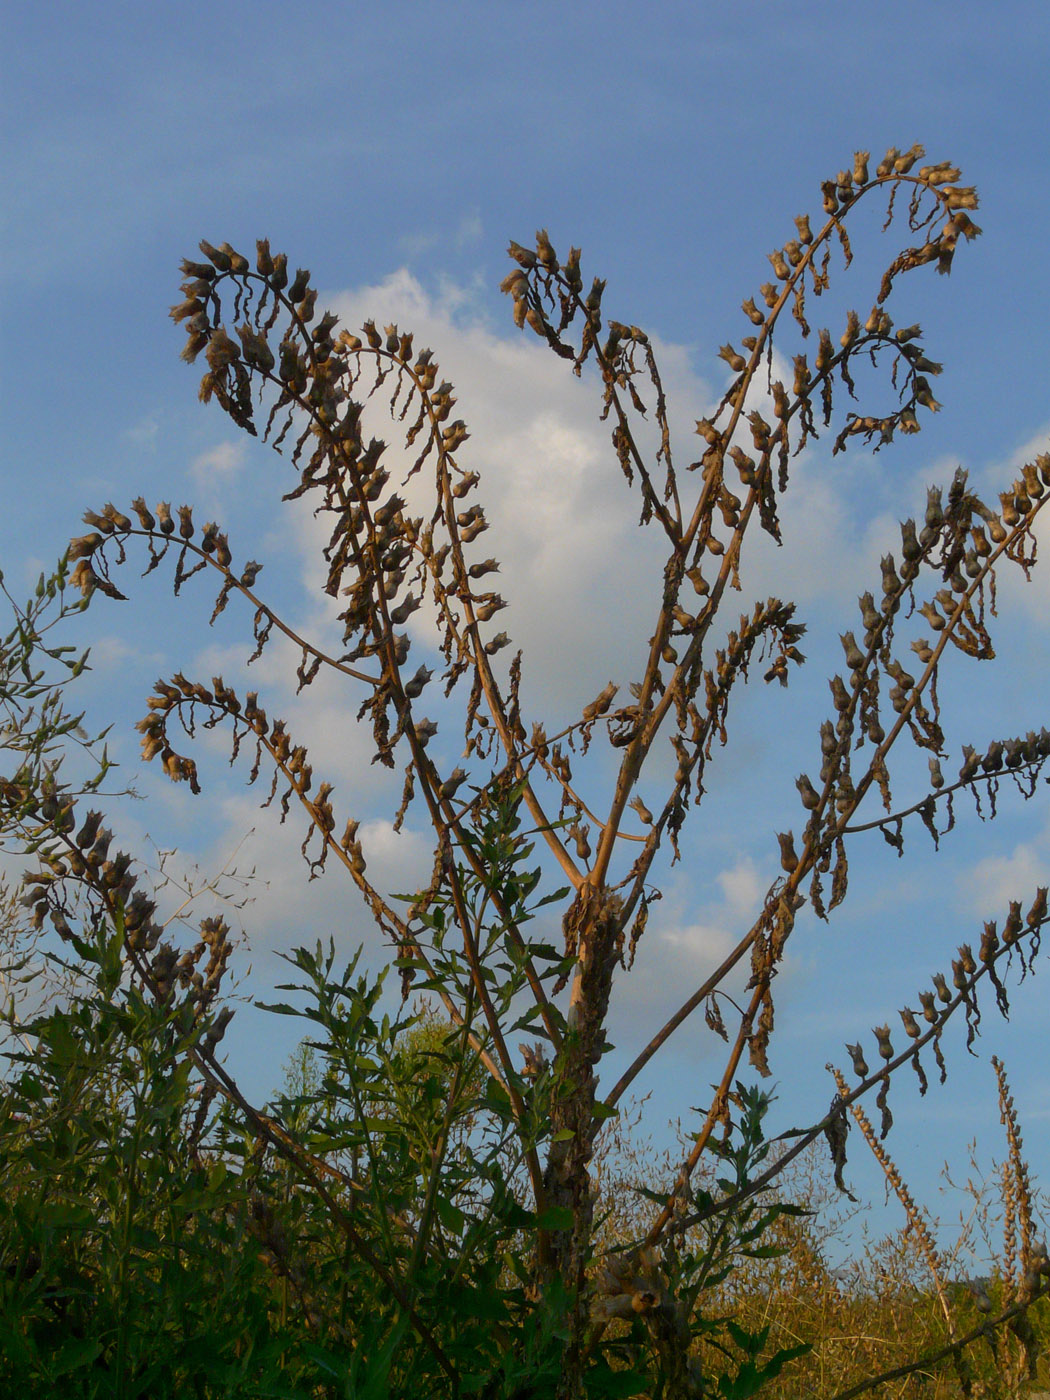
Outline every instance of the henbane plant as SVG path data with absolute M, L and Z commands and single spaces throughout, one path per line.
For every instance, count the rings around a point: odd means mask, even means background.
M 439 998 L 448 1018 L 449 1102 L 487 1118 L 515 1170 L 502 1176 L 487 1156 L 488 1196 L 471 1198 L 477 1231 L 458 1232 L 447 1174 L 456 1109 L 432 1105 L 438 1128 L 416 1200 L 396 1199 L 365 1228 L 349 1206 L 367 1187 L 331 1154 L 247 1102 L 215 1051 L 225 1021 L 208 1018 L 228 953 L 225 925 L 180 957 L 154 930 L 149 902 L 93 855 L 100 828 L 63 818 L 34 907 L 65 935 L 63 887 L 85 880 L 125 931 L 125 953 L 139 981 L 163 1003 L 178 985 L 193 989 L 206 1031 L 192 1051 L 197 1072 L 319 1198 L 352 1256 L 382 1283 L 394 1311 L 378 1346 L 395 1374 L 405 1347 L 428 1356 L 435 1394 L 483 1388 L 442 1328 L 432 1266 L 464 1269 L 462 1249 L 496 1250 L 517 1331 L 487 1393 L 509 1394 L 531 1374 L 535 1394 L 629 1393 L 627 1383 L 665 1395 L 752 1394 L 788 1357 L 757 1364 L 762 1342 L 731 1334 L 735 1376 L 720 1390 L 696 1347 L 714 1324 L 704 1314 L 704 1257 L 687 1249 L 691 1230 L 724 1221 L 719 1258 L 755 1244 L 777 1208 L 754 1214 L 789 1159 L 825 1132 L 842 1173 L 846 1109 L 874 1089 L 886 1136 L 892 1075 L 910 1064 L 924 1090 L 930 1056 L 944 1079 L 943 1033 L 959 1010 L 975 1035 L 986 983 L 1005 1014 L 1009 969 L 1032 969 L 1048 915 L 1046 887 L 1029 892 L 983 929 L 900 1013 L 904 1041 L 878 1026 L 873 1071 L 861 1043 L 848 1047 L 856 1078 L 777 1161 L 760 1166 L 762 1105 L 741 1079 L 747 1067 L 767 1075 L 777 973 L 804 903 L 827 920 L 847 896 L 851 836 L 874 824 L 898 847 L 912 814 L 939 836 L 961 791 L 993 799 L 1006 778 L 1029 796 L 1050 754 L 1045 728 L 967 748 L 951 777 L 936 687 L 947 649 L 990 662 L 995 581 L 1003 569 L 1032 570 L 1035 522 L 1050 496 L 1050 455 L 1030 461 L 994 502 L 982 500 L 961 470 L 945 488 L 931 486 L 923 520 L 907 520 L 848 631 L 809 772 L 798 776 L 799 823 L 778 836 L 780 870 L 752 924 L 608 1089 L 597 1087 L 611 1012 L 659 901 L 658 856 L 677 858 L 684 822 L 706 800 L 704 777 L 728 739 L 734 700 L 753 670 L 784 686 L 802 662 L 803 625 L 791 600 L 770 596 L 736 619 L 728 597 L 746 570 L 745 537 L 759 530 L 777 541 L 796 453 L 828 437 L 833 455 L 855 440 L 884 449 L 938 408 L 930 383 L 941 371 L 917 324 L 897 325 L 887 308 L 906 274 L 949 271 L 958 249 L 978 236 L 975 192 L 948 161 L 925 165 L 917 145 L 871 166 L 866 152 L 821 186 L 822 209 L 769 257 L 774 277 L 744 301 L 745 333 L 718 352 L 734 376 L 718 405 L 696 424 L 697 458 L 680 464 L 656 354 L 648 334 L 608 313 L 605 281 L 584 276 L 579 248 L 560 257 L 545 230 L 531 247 L 511 243 L 512 270 L 503 282 L 517 327 L 532 329 L 596 395 L 612 434 L 612 462 L 665 551 L 645 654 L 608 658 L 615 679 L 558 732 L 521 700 L 527 658 L 502 628 L 497 559 L 483 556 L 482 480 L 436 354 L 397 326 L 345 329 L 319 308 L 310 277 L 260 241 L 253 260 L 224 242 L 183 263 L 183 299 L 170 313 L 187 335 L 182 358 L 206 363 L 199 395 L 288 455 L 296 477 L 284 499 L 306 498 L 330 525 L 325 592 L 338 602 L 342 649 L 327 652 L 279 618 L 260 587 L 261 565 L 187 507 L 103 504 L 70 548 L 77 587 L 120 597 L 113 573 L 142 544 L 151 570 L 172 560 L 175 587 L 210 570 L 219 583 L 212 620 L 234 599 L 249 606 L 257 658 L 278 630 L 295 645 L 300 690 L 325 672 L 344 682 L 346 724 L 368 724 L 376 762 L 405 773 L 395 828 L 413 807 L 434 829 L 434 875 L 407 903 L 372 882 L 360 822 L 281 718 L 268 715 L 257 692 L 177 674 L 158 682 L 140 726 L 144 756 L 199 793 L 198 770 L 185 738 L 221 724 L 287 816 L 294 805 L 306 824 L 302 850 L 315 874 L 335 865 L 358 887 L 404 978 Z M 598 1259 L 590 1166 L 602 1126 L 679 1025 L 699 1011 L 726 1043 L 725 1061 L 687 1153 L 633 1246 Z M 870 312 L 849 311 L 843 328 L 809 324 L 838 255 L 850 265 L 853 209 L 880 199 L 908 235 L 876 286 Z M 302 950 L 294 956 L 325 1033 L 332 1095 L 360 1052 L 326 991 L 335 963 Z M 459 697 L 466 766 L 438 766 L 427 697 Z M 897 802 L 891 757 L 910 744 L 929 759 L 929 788 Z M 696 1188 L 698 1165 L 735 1150 L 737 1166 L 714 1193 Z M 539 939 L 528 926 L 541 898 L 561 912 L 562 946 Z M 861 367 L 886 379 L 881 408 L 854 408 Z M 368 1026 L 372 1003 L 349 971 L 338 985 Z M 531 852 L 538 845 L 566 888 L 544 892 Z M 383 1179 L 383 1154 L 367 1131 L 354 1145 L 370 1155 L 369 1181 Z M 741 1006 L 721 994 L 738 964 L 750 968 Z M 433 649 L 407 625 L 424 608 L 437 622 Z M 616 770 L 599 806 L 603 768 L 596 751 L 612 749 Z M 375 413 L 394 423 L 392 444 L 370 431 Z M 1026 1306 L 1047 1287 L 1038 1267 Z M 479 1071 L 486 1088 L 466 1102 Z

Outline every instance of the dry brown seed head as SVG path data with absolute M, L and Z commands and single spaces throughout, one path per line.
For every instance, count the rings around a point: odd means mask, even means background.
M 447 800 L 453 797 L 460 786 L 466 781 L 467 775 L 463 769 L 457 767 L 441 785 L 438 795 Z
M 886 154 L 879 163 L 876 172 L 877 178 L 884 178 L 891 174 L 895 163 L 900 153 L 898 148 L 892 147 L 887 150 Z
M 922 1033 L 920 1028 L 911 1009 L 907 1007 L 900 1010 L 899 1014 L 906 1033 L 910 1038 L 915 1039 L 919 1038 Z
M 753 298 L 749 298 L 742 303 L 742 308 L 749 319 L 754 325 L 759 326 L 763 324 L 765 319 L 763 314 L 756 306 Z
M 1034 901 L 1026 917 L 1027 927 L 1032 930 L 1039 926 L 1047 917 L 1048 901 L 1048 887 L 1039 887 Z M 1011 918 L 1013 914 L 1013 907 L 1011 903 Z
M 855 1074 L 862 1079 L 867 1077 L 869 1070 L 860 1045 L 847 1045 L 846 1048 L 851 1058 Z
M 796 779 L 796 785 L 800 793 L 804 809 L 812 811 L 819 805 L 819 795 L 807 775 L 803 774 Z
M 558 266 L 558 260 L 554 249 L 551 243 L 546 229 L 539 229 L 536 234 L 536 250 L 538 258 L 544 267 L 550 271 L 556 270 Z
M 778 833 L 778 840 L 780 848 L 780 854 L 781 868 L 789 874 L 794 873 L 798 864 L 798 858 L 795 850 L 793 832 Z

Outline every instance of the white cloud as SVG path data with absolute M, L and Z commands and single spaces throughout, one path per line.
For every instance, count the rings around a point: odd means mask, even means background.
M 156 416 L 146 416 L 125 430 L 124 437 L 135 447 L 146 450 L 151 450 L 155 447 L 160 426 Z
M 348 872 L 331 856 L 324 872 L 314 880 L 299 850 L 308 828 L 305 816 L 293 805 L 282 827 L 278 802 L 263 812 L 250 794 L 226 798 L 221 807 L 227 831 L 245 835 L 236 862 L 239 869 L 255 871 L 251 904 L 242 915 L 250 949 L 286 951 L 299 944 L 310 945 L 331 936 L 348 951 L 364 941 L 374 961 L 381 950 L 380 935 Z M 432 869 L 433 847 L 429 834 L 408 827 L 395 833 L 389 820 L 376 818 L 362 823 L 359 836 L 367 863 L 368 878 L 382 895 L 411 894 L 427 883 Z M 316 840 L 307 852 L 317 854 Z
M 484 229 L 479 210 L 475 208 L 464 215 L 456 232 L 456 245 L 461 248 L 478 243 L 484 235 Z
M 477 313 L 472 292 L 447 284 L 433 297 L 404 269 L 377 286 L 338 295 L 333 306 L 349 327 L 358 327 L 366 317 L 414 331 L 416 346 L 432 345 L 444 376 L 456 385 L 456 415 L 465 418 L 472 436 L 459 455 L 461 466 L 481 472 L 479 495 L 491 527 L 476 546 L 480 556 L 493 555 L 502 562 L 497 587 L 510 605 L 495 621 L 493 630 L 507 630 L 526 653 L 526 691 L 556 715 L 587 702 L 610 678 L 625 683 L 642 670 L 645 641 L 657 612 L 664 551 L 656 531 L 637 528 L 640 498 L 628 489 L 610 444 L 610 426 L 600 422 L 600 393 L 592 378 L 580 382 L 532 336 L 496 336 Z M 698 405 L 710 395 L 687 369 L 687 353 L 680 347 L 658 347 L 667 363 L 667 375 Z M 423 473 L 403 489 L 414 509 L 424 510 L 431 503 Z M 303 547 L 314 556 L 321 528 L 306 522 Z M 390 438 L 389 427 L 378 416 L 365 430 Z M 422 617 L 415 618 L 414 635 L 427 635 Z
M 193 477 L 198 484 L 208 487 L 227 482 L 235 478 L 245 464 L 247 457 L 247 445 L 243 439 L 225 441 L 200 454 L 192 461 L 190 469 Z
M 976 861 L 964 879 L 964 906 L 970 914 L 976 909 L 983 915 L 1003 915 L 1010 900 L 1021 900 L 1023 908 L 1027 909 L 1038 887 L 1050 884 L 1050 852 L 1048 846 L 1046 827 L 1035 839 L 1018 843 L 1008 855 L 989 856 Z
M 716 880 L 722 891 L 727 910 L 737 921 L 750 920 L 757 914 L 768 887 L 768 880 L 763 880 L 754 861 L 746 856 L 738 860 L 736 864 L 719 873 Z

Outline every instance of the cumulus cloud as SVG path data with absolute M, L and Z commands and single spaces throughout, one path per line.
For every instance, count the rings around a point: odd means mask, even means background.
M 976 861 L 965 875 L 961 901 L 968 912 L 978 911 L 982 914 L 1001 916 L 1009 901 L 1019 899 L 1026 909 L 1037 888 L 1050 883 L 1050 831 L 1046 826 L 1032 839 L 1020 842 L 1007 854 L 990 855 Z
M 124 438 L 135 447 L 141 450 L 151 450 L 155 448 L 158 437 L 160 425 L 155 416 L 144 416 L 124 431 Z
M 190 466 L 191 475 L 199 486 L 210 487 L 230 481 L 238 475 L 247 460 L 247 445 L 243 438 L 220 443 L 195 457 Z
M 344 868 L 335 860 L 315 879 L 298 850 L 306 834 L 306 821 L 294 807 L 282 826 L 276 804 L 262 812 L 251 795 L 230 796 L 222 803 L 222 816 L 228 831 L 245 833 L 237 852 L 237 868 L 254 872 L 250 904 L 242 915 L 251 951 L 288 951 L 299 944 L 312 945 L 319 937 L 325 942 L 330 936 L 347 954 L 363 942 L 373 962 L 388 954 L 363 900 Z M 398 834 L 387 819 L 377 818 L 363 822 L 358 834 L 368 862 L 368 877 L 383 894 L 411 894 L 427 883 L 432 869 L 433 843 L 428 833 L 407 827 Z

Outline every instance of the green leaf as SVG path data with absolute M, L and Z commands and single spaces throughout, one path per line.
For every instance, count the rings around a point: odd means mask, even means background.
M 588 1371 L 586 1379 L 586 1391 L 589 1396 L 608 1397 L 612 1400 L 621 1400 L 648 1392 L 651 1383 L 650 1378 L 633 1371 L 616 1371 L 604 1366 Z
M 538 1215 L 536 1223 L 539 1229 L 553 1231 L 560 1231 L 572 1229 L 573 1224 L 573 1214 L 570 1208 L 563 1206 L 550 1206 Z
M 102 1352 L 103 1348 L 101 1342 L 92 1338 L 80 1338 L 69 1341 L 54 1354 L 48 1367 L 49 1379 L 53 1380 L 80 1368 L 90 1366 Z

